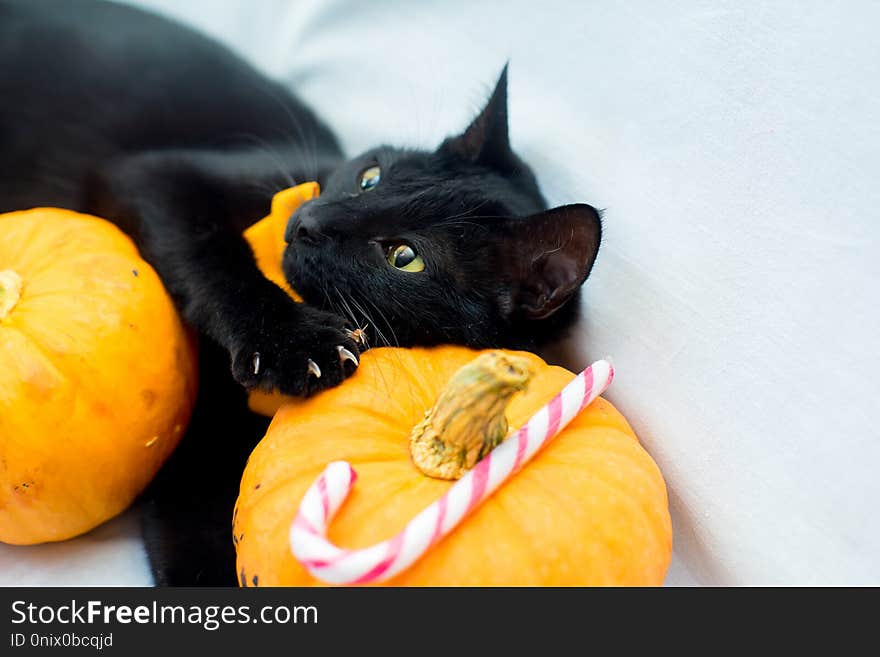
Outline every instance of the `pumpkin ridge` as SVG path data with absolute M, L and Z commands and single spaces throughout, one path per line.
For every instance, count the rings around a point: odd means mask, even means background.
M 596 436 L 584 436 L 578 444 L 579 448 L 591 452 L 595 452 L 603 461 L 613 457 L 617 459 L 621 453 L 630 454 L 639 454 L 639 456 L 650 456 L 640 443 L 627 433 L 616 429 L 603 427 L 602 433 Z M 571 467 L 572 463 L 564 458 L 555 455 L 558 449 L 548 450 L 546 458 L 541 462 L 556 467 Z M 607 449 L 612 446 L 616 448 L 613 454 L 608 454 Z M 631 459 L 620 459 L 627 464 L 631 464 Z M 591 432 L 591 429 L 582 428 L 583 433 Z M 601 445 L 593 444 L 599 441 L 603 441 Z M 630 451 L 632 445 L 638 449 Z
M 645 467 L 642 462 L 645 459 L 639 459 L 638 468 L 633 465 L 634 461 L 631 459 L 615 459 L 622 462 L 623 466 L 627 470 L 626 477 L 628 479 L 637 474 L 648 483 L 655 484 L 653 475 L 654 471 Z M 592 471 L 589 474 L 590 479 L 599 483 L 616 492 L 628 490 L 622 486 L 619 479 L 610 479 L 604 474 L 597 474 Z M 554 463 L 547 463 L 546 465 L 558 470 L 573 471 L 579 474 L 584 474 L 584 471 L 580 468 L 564 462 L 558 462 Z M 606 463 L 610 459 L 610 455 L 599 455 L 598 459 Z M 634 496 L 628 493 L 627 497 L 631 498 Z M 545 465 L 542 461 L 541 466 Z
M 377 447 L 370 444 L 370 437 L 364 436 L 347 441 L 345 450 L 338 450 L 336 442 L 329 444 L 321 438 L 320 431 L 323 427 L 303 425 L 311 430 L 308 435 L 287 435 L 280 437 L 276 444 L 282 447 L 271 451 L 257 447 L 252 454 L 250 461 L 263 464 L 262 478 L 276 476 L 285 478 L 296 477 L 305 469 L 311 469 L 310 460 L 305 460 L 295 463 L 263 463 L 267 459 L 274 459 L 273 453 L 279 449 L 291 448 L 309 449 L 315 447 L 320 451 L 333 450 L 327 456 L 331 460 L 343 458 L 358 463 L 394 462 L 400 459 L 394 455 L 399 451 L 399 444 L 393 440 L 382 441 Z
M 29 345 L 43 356 L 60 378 L 74 384 L 75 392 L 83 391 L 90 392 L 94 388 L 88 375 L 94 364 L 90 362 L 83 368 L 61 367 L 57 359 L 64 361 L 76 355 L 75 351 L 61 353 L 51 348 L 46 344 L 45 339 L 54 333 L 63 333 L 64 327 L 48 321 L 41 330 L 25 331 L 21 326 L 11 326 L 7 327 L 17 331 Z M 113 300 L 113 295 L 104 293 L 89 294 L 76 291 L 78 300 L 94 299 L 109 302 Z M 29 307 L 32 296 L 24 297 L 19 306 L 20 318 L 25 318 L 28 311 L 43 312 L 44 309 Z M 111 334 L 118 334 L 124 331 L 121 321 L 119 325 L 109 327 Z M 123 322 L 130 323 L 133 318 L 126 312 L 120 312 L 120 318 Z M 163 323 L 161 329 L 168 328 Z M 155 302 L 157 299 L 149 299 Z M 150 294 L 148 298 L 154 296 Z
M 63 287 L 34 291 L 30 291 L 27 295 L 23 295 L 19 305 L 22 306 L 27 302 L 35 300 L 43 301 L 57 296 L 68 297 L 75 294 L 78 299 L 101 298 L 112 298 L 111 294 L 102 289 L 86 289 L 68 284 Z M 115 260 L 119 261 L 121 269 L 129 272 L 134 268 L 138 269 L 139 275 L 143 275 L 143 270 L 148 268 L 152 269 L 148 263 L 142 260 L 134 260 L 127 258 L 106 258 L 99 263 L 102 267 L 109 262 L 111 263 Z M 71 276 L 67 279 L 72 283 L 77 282 L 75 276 Z M 39 274 L 30 276 L 31 281 L 40 278 Z M 55 272 L 64 272 L 64 268 L 57 268 Z M 58 277 L 57 273 L 54 277 Z
M 42 356 L 45 361 L 50 365 L 53 373 L 57 375 L 59 380 L 69 382 L 74 384 L 74 395 L 79 396 L 80 391 L 86 388 L 82 381 L 82 372 L 74 369 L 59 367 L 59 362 L 55 359 L 63 359 L 68 355 L 64 354 L 59 354 L 47 347 L 40 339 L 16 326 L 10 326 L 9 328 L 18 332 L 29 346 Z
M 365 393 L 360 393 L 352 398 L 352 394 L 340 392 L 340 401 L 345 403 L 347 408 L 364 413 L 379 420 L 384 424 L 396 430 L 400 430 L 400 422 L 408 419 L 393 416 L 395 411 L 405 413 L 407 405 L 413 405 L 418 400 L 428 397 L 428 390 L 422 389 L 420 394 L 419 388 L 414 386 L 408 386 L 408 395 L 404 397 L 398 396 L 400 392 L 395 393 L 393 386 L 388 385 L 385 392 L 380 391 L 378 386 L 372 387 Z M 381 372 L 384 365 L 380 363 L 377 372 Z M 386 406 L 379 406 L 380 402 L 385 402 Z M 413 424 L 417 423 L 419 418 L 414 418 Z
M 374 386 L 373 391 L 377 397 L 383 397 L 387 399 L 393 399 L 395 404 L 402 406 L 401 399 L 408 402 L 413 402 L 416 398 L 429 397 L 427 387 L 420 381 L 414 382 L 410 376 L 394 376 L 395 366 L 399 371 L 408 372 L 414 370 L 411 358 L 404 358 L 399 351 L 392 352 L 388 351 L 389 347 L 385 347 L 386 351 L 382 352 L 378 355 L 373 377 L 376 383 L 381 379 L 384 395 L 379 389 L 378 385 Z M 395 388 L 395 378 L 399 380 L 402 378 L 407 387 L 407 396 L 402 396 L 400 391 Z
M 578 507 L 578 499 L 550 488 L 534 473 L 526 473 L 527 468 L 517 474 L 524 474 L 517 489 L 517 495 L 527 496 L 533 499 L 538 495 L 543 495 L 550 500 L 556 500 L 557 504 L 553 505 L 554 520 L 558 514 L 564 523 L 567 520 L 567 526 L 574 528 L 583 526 L 577 522 L 578 514 L 572 513 L 570 509 Z M 541 537 L 537 525 L 528 523 L 526 518 L 516 523 L 517 529 L 524 534 L 529 542 Z M 512 494 L 507 504 L 515 504 L 515 498 Z M 589 539 L 595 540 L 595 535 L 590 535 Z M 520 513 L 513 516 L 515 518 L 523 515 Z M 498 500 L 503 504 L 504 500 Z M 583 542 L 583 538 L 578 539 Z M 593 573 L 594 578 L 597 573 Z
M 378 424 L 381 424 L 383 429 L 387 429 L 391 433 L 395 433 L 400 432 L 404 443 L 408 440 L 408 434 L 401 431 L 399 419 L 397 423 L 387 410 L 379 410 L 374 407 L 361 402 L 357 402 L 352 405 L 346 405 L 346 411 L 352 412 L 356 411 L 372 419 L 376 420 Z M 397 442 L 396 438 L 393 439 L 389 436 L 388 442 Z
M 128 248 L 123 251 L 116 246 L 117 251 L 112 253 L 104 252 L 93 253 L 85 252 L 78 252 L 72 255 L 66 256 L 63 263 L 59 263 L 59 265 L 51 268 L 55 276 L 70 269 L 74 269 L 84 263 L 89 264 L 97 263 L 111 267 L 118 263 L 120 271 L 129 274 L 132 266 L 142 266 L 155 271 L 149 263 L 145 261 L 136 247 L 132 244 L 127 244 Z M 76 283 L 81 282 L 71 278 L 71 282 Z
M 588 473 L 593 482 L 615 493 L 615 498 L 621 501 L 628 511 L 627 517 L 631 523 L 636 518 L 641 526 L 650 528 L 654 526 L 653 515 L 644 507 L 643 496 L 632 495 L 626 488 L 609 481 L 605 476 L 597 474 L 595 468 Z M 547 487 L 538 481 L 539 486 L 549 495 L 563 502 L 567 506 L 577 502 L 576 498 L 566 495 L 563 499 L 563 493 L 559 490 Z M 561 468 L 574 469 L 579 473 L 583 473 L 569 464 L 562 464 Z M 653 537 L 655 532 L 645 531 L 644 535 Z M 662 487 L 665 495 L 665 486 Z M 670 551 L 667 562 L 671 555 Z M 629 470 L 634 469 L 630 466 Z
M 116 227 L 102 219 L 84 213 L 58 208 L 34 208 L 3 215 L 4 227 L 11 226 L 20 230 L 23 225 L 27 234 L 23 237 L 15 236 L 16 248 L 9 244 L 13 265 L 17 261 L 22 273 L 26 272 L 30 276 L 39 276 L 52 271 L 62 258 L 65 262 L 70 258 L 76 258 L 89 254 L 82 252 L 70 252 L 66 247 L 69 241 L 81 246 L 85 241 L 91 248 L 87 250 L 93 253 L 106 249 L 119 249 L 123 243 L 128 251 L 139 257 L 137 250 L 132 241 Z M 58 249 L 56 244 L 49 244 L 45 236 L 46 226 L 57 225 L 59 213 L 63 221 L 72 225 L 79 224 L 75 232 L 72 227 L 64 226 L 65 234 L 71 235 L 71 239 L 62 244 L 60 254 Z M 46 219 L 46 215 L 52 215 L 52 219 Z M 0 241 L 0 253 L 4 244 Z
M 512 482 L 517 478 L 521 478 L 528 483 L 544 493 L 560 502 L 559 509 L 567 509 L 572 503 L 578 501 L 569 495 L 565 495 L 546 486 L 537 476 L 535 472 L 529 472 L 527 467 L 511 476 L 510 482 Z M 576 469 L 580 473 L 584 472 L 580 469 Z
M 599 397 L 603 405 L 600 409 L 598 413 L 590 417 L 590 423 L 591 427 L 600 428 L 606 428 L 624 434 L 628 438 L 641 444 L 636 433 L 623 415 L 606 399 Z M 613 409 L 613 413 L 605 411 L 609 407 Z
M 8 265 L 17 270 L 23 275 L 38 274 L 47 269 L 52 261 L 54 254 L 49 250 L 45 253 L 39 253 L 42 246 L 42 238 L 38 224 L 33 218 L 24 216 L 29 210 L 3 215 L 4 229 L 8 230 L 9 240 L 0 239 L 0 256 L 5 254 L 9 261 Z
M 42 343 L 34 338 L 20 327 L 11 324 L 0 326 L 0 330 L 6 330 L 17 333 L 26 344 L 37 351 L 60 379 L 69 379 L 68 375 L 64 373 L 50 353 L 55 354 L 51 350 L 47 349 Z
M 19 302 L 23 288 L 23 281 L 20 275 L 13 269 L 0 270 L 0 322 L 3 322 L 10 314 Z
M 554 509 L 554 513 L 561 513 L 562 508 L 567 510 L 572 505 L 577 506 L 577 499 L 546 486 L 533 475 L 525 480 L 549 497 L 557 500 L 560 504 Z M 601 541 L 601 546 L 604 551 L 608 551 L 608 547 L 606 541 Z M 569 527 L 579 526 L 572 517 Z M 590 537 L 596 542 L 596 536 L 595 534 Z M 607 569 L 605 574 L 607 577 Z
M 659 468 L 645 448 L 637 439 L 633 440 L 631 434 L 612 428 L 603 428 L 602 434 L 595 436 L 584 436 L 584 440 L 579 444 L 580 448 L 589 452 L 595 452 L 597 459 L 605 462 L 609 460 L 619 462 L 628 469 L 632 469 L 637 462 L 639 471 L 653 475 L 660 476 Z M 570 461 L 554 456 L 555 450 L 549 453 L 547 458 L 542 461 L 555 467 L 569 468 L 574 466 Z M 581 429 L 584 433 L 596 431 L 592 429 Z M 639 456 L 636 461 L 632 456 Z
M 273 480 L 267 485 L 267 477 L 261 477 L 260 484 L 264 494 L 250 497 L 254 498 L 253 504 L 257 504 L 261 500 L 270 492 L 278 488 L 285 488 L 304 479 L 313 479 L 317 477 L 324 467 L 311 464 L 304 464 L 302 468 L 291 471 L 286 471 L 282 477 Z M 395 463 L 399 462 L 400 458 L 390 458 L 371 460 L 354 459 L 350 462 L 359 466 L 371 464 Z M 253 485 L 250 480 L 243 479 L 240 489 L 240 493 L 244 493 Z M 253 508 L 246 503 L 240 506 L 240 512 Z
M 523 527 L 521 523 L 516 517 L 521 514 L 516 512 L 512 513 L 508 510 L 505 503 L 504 496 L 496 494 L 500 491 L 496 491 L 493 495 L 484 502 L 483 506 L 487 508 L 487 513 L 493 513 L 493 515 L 500 515 L 507 520 L 507 532 L 513 531 L 523 538 L 523 542 L 526 546 L 530 545 L 532 537 Z M 520 554 L 525 556 L 530 566 L 529 573 L 538 574 L 538 579 L 541 580 L 540 556 L 533 554 L 531 550 L 527 549 L 520 549 Z M 472 518 L 468 518 L 464 521 L 466 522 Z M 513 478 L 506 483 L 511 483 Z

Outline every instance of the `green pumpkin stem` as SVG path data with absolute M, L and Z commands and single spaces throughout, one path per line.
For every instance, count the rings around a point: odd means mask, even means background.
M 496 350 L 481 355 L 463 367 L 453 376 L 423 420 L 413 428 L 410 440 L 410 449 L 413 462 L 427 476 L 444 479 L 457 479 L 462 476 L 490 451 L 507 437 L 508 427 L 505 411 L 512 396 L 517 392 L 525 389 L 532 375 L 527 359 Z
M 22 278 L 17 272 L 8 269 L 0 271 L 0 320 L 5 319 L 12 310 L 18 301 L 20 297 L 22 286 Z

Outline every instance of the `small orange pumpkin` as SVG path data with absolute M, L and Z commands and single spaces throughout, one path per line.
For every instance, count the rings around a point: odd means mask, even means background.
M 304 203 L 318 196 L 321 190 L 317 182 L 306 182 L 279 192 L 274 195 L 271 204 L 270 213 L 244 231 L 243 235 L 251 247 L 258 267 L 265 277 L 282 289 L 293 299 L 299 303 L 303 300 L 289 284 L 281 266 L 284 251 L 287 245 L 284 238 L 288 221 L 293 213 Z M 249 392 L 248 401 L 250 410 L 271 418 L 287 397 L 277 391 L 265 391 L 256 389 Z
M 393 585 L 661 585 L 671 556 L 671 528 L 664 481 L 656 465 L 640 445 L 630 426 L 610 403 L 599 397 L 518 473 L 413 566 L 387 582 Z M 430 349 L 375 349 L 364 354 L 357 373 L 343 385 L 306 400 L 289 401 L 278 410 L 266 435 L 251 456 L 243 476 L 233 526 L 241 585 L 309 585 L 320 584 L 292 557 L 287 535 L 304 493 L 329 462 L 343 459 L 353 464 L 359 480 L 329 528 L 328 539 L 344 548 L 363 548 L 397 534 L 413 516 L 440 497 L 452 483 L 425 476 L 414 464 L 410 452 L 410 431 L 422 422 L 454 374 L 481 352 L 450 346 Z M 516 429 L 572 379 L 574 374 L 527 353 L 509 352 L 525 359 L 534 375 L 526 391 L 515 395 L 505 413 L 509 426 Z M 479 397 L 461 401 L 481 405 Z
M 19 545 L 62 540 L 81 534 L 124 510 L 145 487 L 182 437 L 195 399 L 197 374 L 193 337 L 184 328 L 155 271 L 141 258 L 133 242 L 108 221 L 64 210 L 41 208 L 0 215 L 0 541 Z

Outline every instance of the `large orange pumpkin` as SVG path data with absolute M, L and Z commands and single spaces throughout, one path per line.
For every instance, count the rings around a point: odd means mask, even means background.
M 671 528 L 664 481 L 656 465 L 640 445 L 630 426 L 610 403 L 599 397 L 536 457 L 413 566 L 386 583 L 393 585 L 661 585 L 671 555 Z M 343 548 L 362 548 L 387 539 L 446 491 L 452 482 L 427 477 L 415 467 L 410 455 L 410 433 L 433 405 L 454 373 L 480 353 L 462 347 L 440 347 L 432 349 L 375 349 L 364 354 L 358 372 L 343 385 L 309 399 L 287 402 L 276 414 L 267 433 L 250 458 L 242 479 L 233 525 L 241 585 L 311 585 L 319 583 L 292 557 L 287 535 L 305 491 L 330 461 L 348 460 L 359 474 L 356 486 L 330 526 L 328 538 Z M 520 426 L 575 376 L 565 369 L 549 366 L 532 354 L 514 352 L 527 360 L 534 375 L 526 391 L 515 395 L 505 413 L 511 429 Z
M 43 208 L 0 215 L 0 542 L 23 544 L 63 540 L 84 532 L 124 510 L 147 484 L 177 444 L 187 424 L 196 392 L 196 362 L 192 337 L 184 328 L 155 271 L 140 257 L 133 243 L 109 222 L 69 211 Z

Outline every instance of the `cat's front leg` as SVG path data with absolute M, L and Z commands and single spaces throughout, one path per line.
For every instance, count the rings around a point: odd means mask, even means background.
M 248 152 L 224 153 L 193 151 L 172 151 L 136 155 L 115 163 L 95 177 L 90 210 L 114 222 L 135 238 L 144 257 L 155 267 L 188 323 L 223 346 L 230 355 L 233 377 L 248 388 L 276 389 L 286 394 L 307 395 L 339 384 L 357 368 L 360 349 L 340 316 L 296 303 L 258 271 L 252 251 L 240 231 L 268 211 L 275 169 L 261 170 L 265 158 L 253 158 Z
M 307 396 L 323 389 L 337 385 L 354 372 L 359 364 L 359 347 L 342 317 L 306 305 L 264 300 L 255 305 L 246 319 L 238 318 L 228 340 L 234 378 L 248 388 L 275 389 L 290 395 Z

